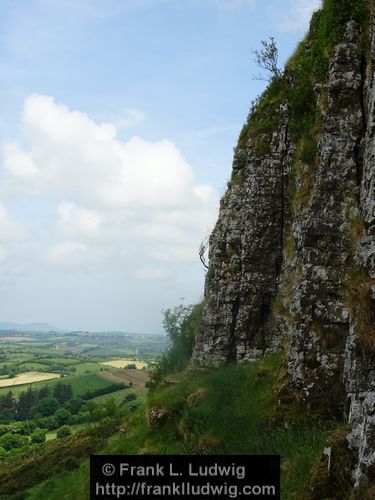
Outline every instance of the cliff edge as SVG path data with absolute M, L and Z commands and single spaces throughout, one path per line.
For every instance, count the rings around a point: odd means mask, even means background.
M 309 32 L 287 64 L 282 76 L 275 78 L 253 107 L 235 149 L 232 176 L 221 203 L 218 221 L 210 238 L 209 263 L 205 287 L 205 304 L 201 328 L 195 344 L 193 360 L 201 365 L 215 366 L 228 362 L 251 361 L 272 350 L 285 349 L 285 376 L 279 397 L 292 394 L 308 412 L 336 417 L 346 416 L 352 427 L 346 439 L 348 448 L 356 454 L 352 469 L 353 484 L 358 485 L 370 480 L 375 471 L 375 108 L 375 36 L 374 5 L 372 1 L 325 0 L 321 10 L 313 15 Z

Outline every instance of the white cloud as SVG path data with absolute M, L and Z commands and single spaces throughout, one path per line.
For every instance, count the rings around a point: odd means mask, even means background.
M 87 257 L 87 248 L 84 244 L 76 242 L 65 242 L 51 247 L 48 251 L 47 257 L 50 262 L 58 266 L 61 264 L 65 265 L 70 264 L 74 268 L 77 264 L 84 263 Z
M 74 241 L 64 241 L 64 242 L 51 246 L 48 250 L 46 256 L 48 263 L 53 267 L 67 271 L 99 272 L 102 270 L 100 266 L 104 262 L 110 262 L 113 254 L 109 248 L 104 248 L 92 246 L 89 246 L 83 243 Z
M 5 262 L 7 257 L 7 253 L 5 249 L 1 246 L 0 247 L 0 265 L 4 263 Z
M 125 143 L 118 139 L 116 126 L 111 123 L 96 123 L 85 113 L 69 110 L 66 106 L 55 103 L 52 97 L 33 94 L 26 99 L 21 120 L 21 127 L 26 148 L 13 141 L 2 145 L 5 178 L 0 188 L 8 197 L 28 199 L 30 204 L 46 200 L 55 200 L 56 219 L 50 226 L 49 242 L 44 242 L 46 259 L 49 265 L 67 270 L 100 270 L 110 266 L 120 268 L 137 279 L 164 279 L 164 273 L 154 271 L 156 261 L 172 263 L 196 260 L 200 239 L 214 223 L 217 211 L 217 197 L 211 186 L 195 184 L 193 170 L 173 143 L 165 138 L 152 143 L 135 136 Z
M 165 139 L 155 142 L 148 142 L 138 137 L 134 137 L 125 143 L 118 140 L 116 127 L 109 123 L 97 124 L 85 114 L 78 111 L 71 111 L 65 106 L 56 104 L 51 97 L 34 94 L 26 99 L 22 120 L 22 129 L 30 145 L 29 151 L 20 153 L 19 144 L 13 143 L 2 147 L 4 164 L 14 166 L 8 168 L 9 183 L 13 188 L 26 185 L 31 193 L 52 195 L 63 194 L 67 197 L 105 206 L 125 206 L 174 207 L 202 202 L 202 191 L 209 197 L 213 194 L 206 188 L 198 192 L 194 190 L 192 170 L 173 143 Z M 17 157 L 23 160 L 14 165 L 15 150 Z M 31 173 L 25 176 L 25 171 Z
M 21 150 L 20 146 L 15 142 L 9 142 L 3 144 L 4 161 L 4 165 L 5 169 L 9 172 L 9 174 L 18 178 L 24 178 L 37 177 L 40 173 L 36 166 L 34 164 L 31 158 L 28 154 Z
M 9 259 L 17 253 L 16 249 L 21 244 L 25 243 L 30 237 L 28 228 L 22 223 L 16 220 L 10 215 L 8 210 L 4 204 L 0 203 L 0 265 L 2 265 L 6 262 L 8 263 Z
M 145 281 L 156 281 L 163 280 L 167 278 L 169 273 L 166 269 L 160 268 L 144 267 L 146 268 L 141 268 L 136 271 L 133 276 L 138 280 Z
M 175 245 L 172 247 L 165 245 L 159 245 L 150 250 L 149 255 L 151 258 L 161 262 L 192 262 L 192 257 L 196 259 L 197 248 L 191 248 L 187 246 L 180 245 L 182 246 Z
M 103 217 L 98 212 L 78 207 L 75 203 L 67 202 L 63 202 L 58 205 L 57 209 L 59 216 L 59 220 L 58 225 L 59 229 L 63 235 L 68 237 L 97 236 L 99 231 L 99 229 L 103 222 Z
M 285 8 L 284 4 L 284 14 L 280 23 L 280 30 L 285 32 L 306 31 L 313 12 L 317 10 L 321 7 L 321 0 L 293 0 L 290 4 L 289 8 Z
M 27 239 L 29 235 L 26 227 L 21 223 L 11 218 L 8 211 L 4 205 L 0 203 L 0 241 L 10 243 L 14 242 L 23 241 Z

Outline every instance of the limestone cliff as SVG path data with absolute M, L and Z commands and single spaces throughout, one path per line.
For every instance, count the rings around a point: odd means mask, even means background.
M 286 373 L 285 389 L 295 394 L 308 411 L 338 416 L 345 414 L 353 425 L 346 441 L 357 457 L 353 472 L 353 483 L 363 482 L 375 466 L 375 73 L 375 23 L 373 19 L 373 1 L 326 0 L 321 11 L 313 16 L 309 33 L 287 65 L 282 78 L 275 78 L 251 111 L 235 151 L 232 177 L 221 203 L 219 218 L 210 239 L 210 266 L 206 277 L 204 313 L 200 333 L 196 341 L 193 359 L 203 365 L 213 366 L 229 361 L 251 360 L 287 344 L 285 361 Z

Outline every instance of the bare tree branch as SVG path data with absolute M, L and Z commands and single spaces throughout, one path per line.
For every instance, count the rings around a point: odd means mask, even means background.
M 208 248 L 208 238 L 206 237 L 200 244 L 199 250 L 198 252 L 200 260 L 206 270 L 207 269 L 210 268 L 206 262 L 206 256 L 205 258 L 206 251 Z

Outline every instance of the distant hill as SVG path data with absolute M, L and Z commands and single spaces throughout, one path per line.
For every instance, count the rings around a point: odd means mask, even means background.
M 0 322 L 0 331 L 23 331 L 21 332 L 28 331 L 38 331 L 42 332 L 57 331 L 62 332 L 62 330 L 46 323 L 38 322 L 26 324 L 21 324 L 9 322 Z

